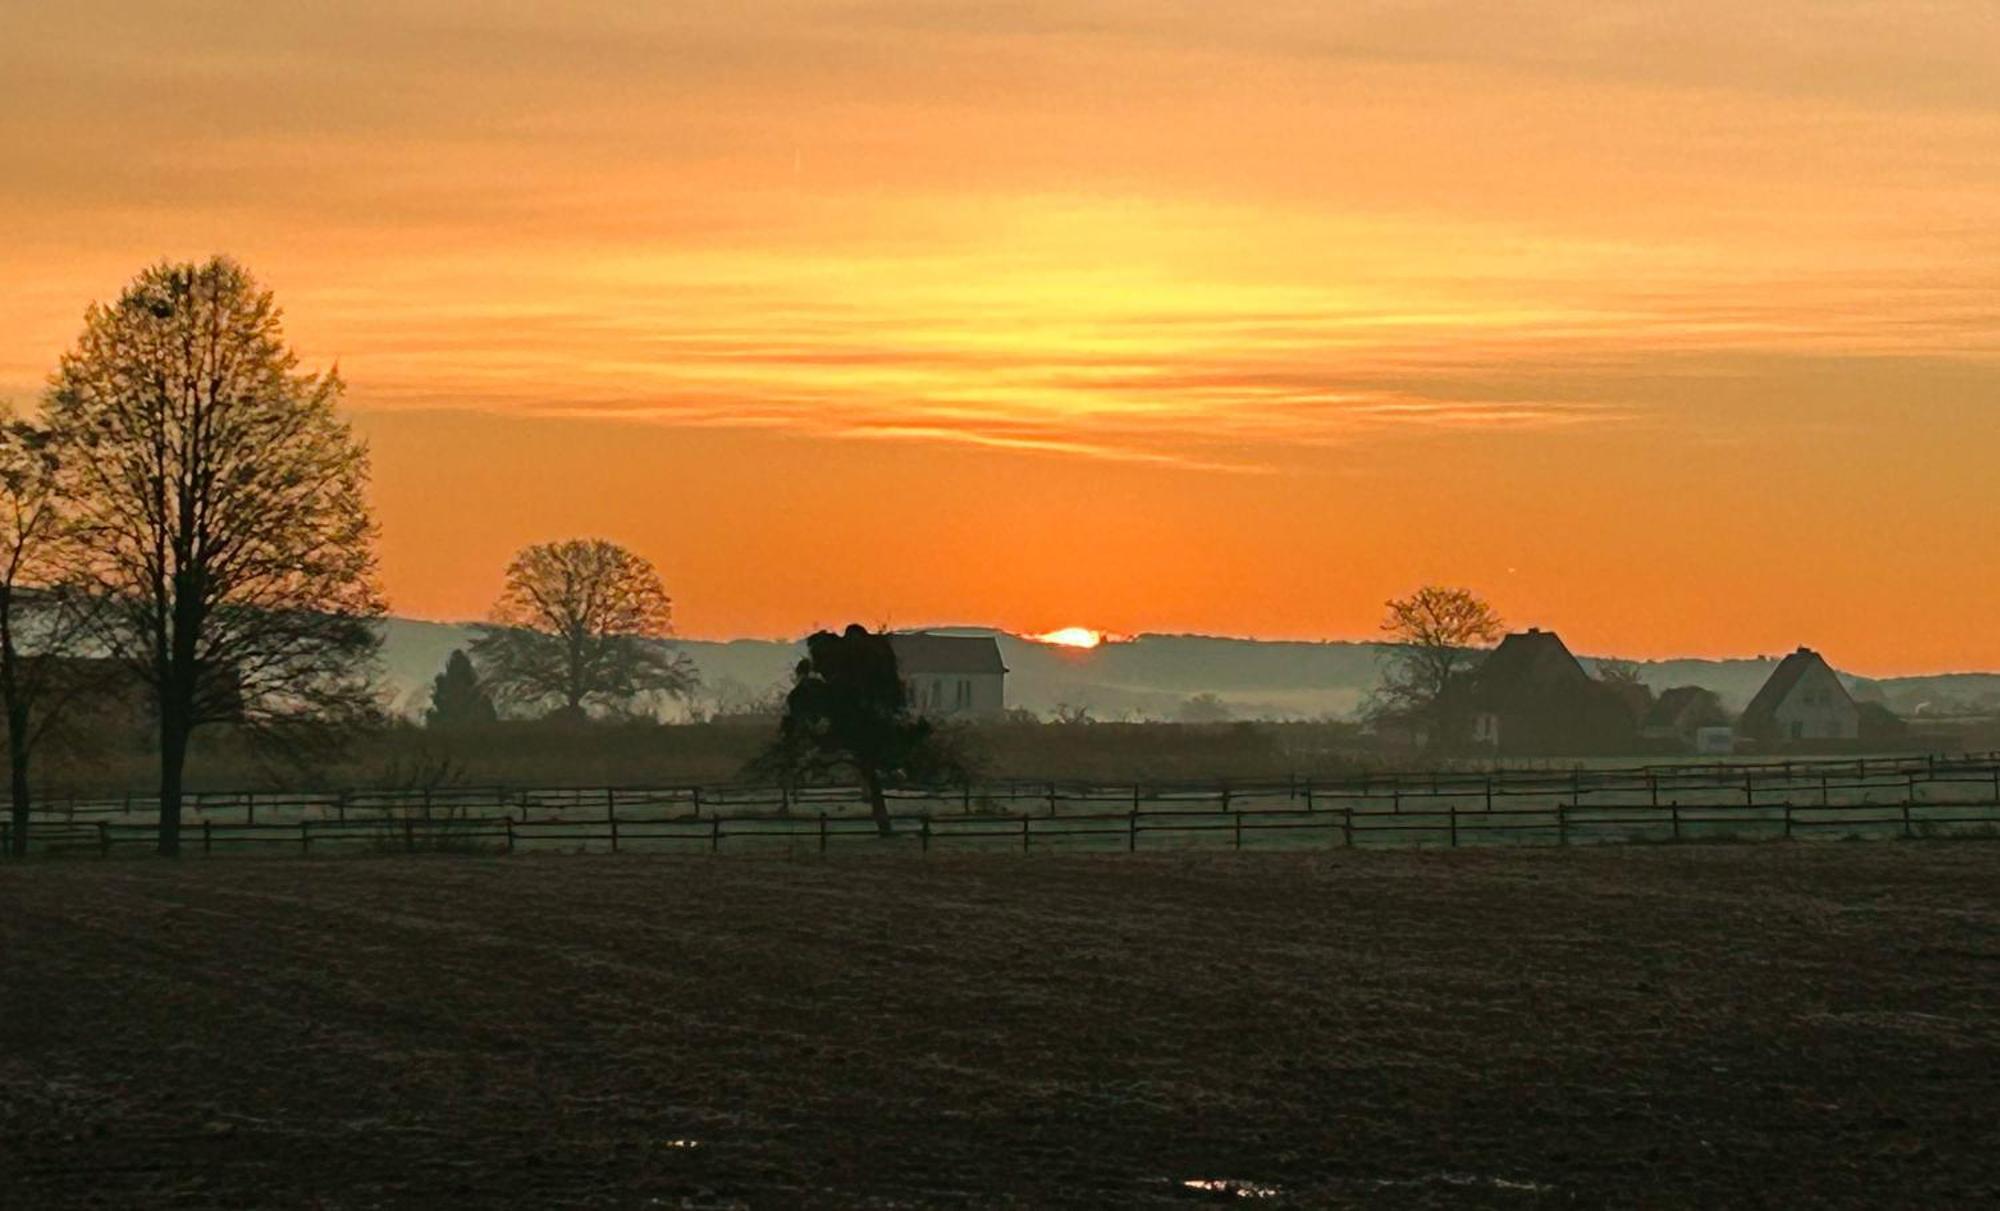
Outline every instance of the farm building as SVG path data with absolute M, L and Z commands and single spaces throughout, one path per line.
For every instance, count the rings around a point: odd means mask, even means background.
M 1783 659 L 1743 713 L 1737 727 L 1740 735 L 1765 743 L 1794 743 L 1812 741 L 1853 741 L 1860 735 L 1860 711 L 1834 671 L 1818 653 L 1803 646 Z
M 1649 741 L 1672 745 L 1681 751 L 1713 752 L 1715 745 L 1712 738 L 1707 748 L 1702 746 L 1702 733 L 1721 728 L 1727 731 L 1728 716 L 1718 695 L 1709 689 L 1698 686 L 1681 686 L 1665 690 L 1648 710 L 1641 725 L 1641 737 Z
M 1005 667 L 996 640 L 990 636 L 959 636 L 917 632 L 892 634 L 889 638 L 910 705 L 919 713 L 931 717 L 961 717 L 998 714 L 1005 709 Z
M 1636 736 L 1635 709 L 1620 690 L 1592 678 L 1554 632 L 1534 629 L 1507 635 L 1465 683 L 1463 707 L 1474 746 L 1503 756 L 1576 755 L 1630 751 Z

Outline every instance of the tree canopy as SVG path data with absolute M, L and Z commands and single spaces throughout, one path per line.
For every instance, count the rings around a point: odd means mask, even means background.
M 1388 602 L 1380 628 L 1393 642 L 1386 659 L 1383 678 L 1369 702 L 1368 713 L 1379 721 L 1391 720 L 1425 730 L 1436 743 L 1444 721 L 1437 716 L 1450 686 L 1476 666 L 1482 650 L 1503 634 L 1503 620 L 1483 598 L 1470 589 L 1432 585 Z
M 903 780 L 933 783 L 964 780 L 968 769 L 962 753 L 926 719 L 917 716 L 910 708 L 889 637 L 854 623 L 840 633 L 820 631 L 807 638 L 807 656 L 797 665 L 776 738 L 752 765 L 753 771 L 776 775 L 788 783 L 846 773 L 855 776 L 868 799 L 878 830 L 886 837 L 892 830 L 884 792 L 887 784 Z
M 672 646 L 671 601 L 652 563 L 619 545 L 600 539 L 580 539 L 529 546 L 518 553 L 507 569 L 504 589 L 471 646 L 472 657 L 499 701 L 519 708 L 580 718 L 590 713 L 625 714 L 652 700 L 687 697 L 699 683 L 693 663 Z
M 426 726 L 441 729 L 473 727 L 494 723 L 498 717 L 495 705 L 480 680 L 472 662 L 464 651 L 455 649 L 450 653 L 443 670 L 433 681 L 430 705 L 425 715 Z
M 201 264 L 163 263 L 143 271 L 112 304 L 90 306 L 81 335 L 53 376 L 46 412 L 69 468 L 75 522 L 88 550 L 77 569 L 104 601 L 100 642 L 151 688 L 159 707 L 161 762 L 160 849 L 177 852 L 181 785 L 189 735 L 198 724 L 226 719 L 268 730 L 290 723 L 353 720 L 376 709 L 371 666 L 384 602 L 376 583 L 375 526 L 366 504 L 368 455 L 335 411 L 344 388 L 336 372 L 303 373 L 285 340 L 276 300 L 237 262 L 220 256 Z

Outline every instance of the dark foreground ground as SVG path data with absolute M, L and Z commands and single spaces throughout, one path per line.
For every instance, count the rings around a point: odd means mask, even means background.
M 647 1207 L 1182 1205 L 1970 1206 L 2000 1203 L 2000 844 L 1969 842 L 1203 857 L 788 861 L 583 858 L 65 862 L 0 868 L 0 1204 L 12 1206 Z

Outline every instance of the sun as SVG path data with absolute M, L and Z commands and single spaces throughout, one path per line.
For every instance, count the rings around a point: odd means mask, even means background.
M 1045 644 L 1082 649 L 1090 649 L 1099 646 L 1105 638 L 1102 632 L 1079 626 L 1072 626 L 1032 636 L 1032 638 Z

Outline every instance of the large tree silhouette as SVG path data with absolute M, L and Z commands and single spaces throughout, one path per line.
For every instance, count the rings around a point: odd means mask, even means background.
M 373 709 L 372 658 L 378 639 L 373 623 L 385 608 L 375 580 L 374 526 L 365 503 L 367 453 L 334 411 L 343 389 L 337 373 L 299 373 L 273 296 L 232 260 L 219 256 L 199 265 L 163 263 L 143 271 L 113 304 L 91 306 L 81 335 L 54 375 L 46 412 L 72 471 L 75 519 L 90 552 L 80 565 L 104 600 L 102 642 L 149 686 L 157 703 L 160 745 L 159 850 L 178 853 L 183 779 L 190 735 L 202 723 L 230 720 L 268 730 L 355 719 Z
M 18 858 L 27 852 L 31 802 L 30 772 L 33 754 L 56 727 L 77 695 L 100 679 L 104 662 L 82 659 L 85 634 L 95 615 L 96 597 L 68 581 L 75 564 L 75 528 L 64 507 L 63 466 L 50 432 L 0 407 L 0 711 L 4 711 L 10 779 L 10 852 Z
M 807 638 L 807 657 L 797 665 L 777 737 L 751 765 L 752 772 L 780 777 L 786 784 L 846 772 L 859 781 L 880 835 L 889 836 L 893 831 L 886 800 L 886 786 L 897 779 L 925 782 L 962 781 L 967 775 L 966 762 L 946 737 L 909 709 L 890 638 L 855 624 L 839 634 L 823 630 Z
M 1392 640 L 1382 679 L 1368 705 L 1369 716 L 1381 721 L 1392 720 L 1425 729 L 1433 743 L 1439 740 L 1447 722 L 1439 717 L 1452 685 L 1476 667 L 1483 650 L 1503 633 L 1503 620 L 1484 599 L 1470 589 L 1431 585 L 1386 603 L 1386 614 L 1379 628 Z
M 688 696 L 699 683 L 692 662 L 672 647 L 671 601 L 651 562 L 605 539 L 585 539 L 535 545 L 521 550 L 508 567 L 503 591 L 470 648 L 488 685 L 506 703 L 580 719 L 593 710 L 626 713 L 643 698 Z

